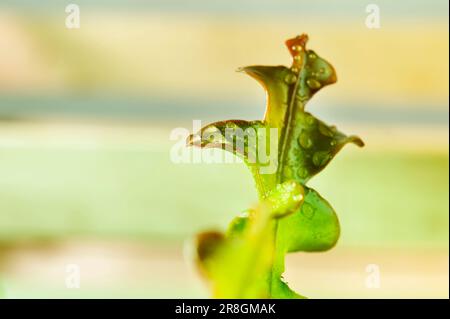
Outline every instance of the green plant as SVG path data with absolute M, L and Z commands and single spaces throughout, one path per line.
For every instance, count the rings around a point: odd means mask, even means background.
M 239 69 L 260 82 L 266 91 L 268 98 L 264 121 L 229 120 L 210 124 L 188 138 L 187 144 L 225 149 L 240 157 L 249 167 L 253 175 L 260 200 L 258 204 L 233 220 L 225 233 L 213 231 L 199 234 L 196 239 L 196 258 L 201 271 L 210 282 L 213 295 L 220 298 L 302 298 L 302 296 L 291 290 L 283 280 L 285 254 L 300 251 L 324 251 L 332 248 L 339 238 L 340 228 L 337 216 L 331 205 L 314 190 L 306 185 L 309 179 L 321 171 L 345 144 L 352 142 L 359 146 L 364 145 L 361 139 L 355 136 L 347 136 L 305 111 L 305 105 L 313 95 L 325 86 L 337 82 L 334 67 L 313 51 L 306 49 L 307 34 L 285 41 L 293 60 L 292 66 L 250 66 Z M 260 154 L 267 154 L 272 129 L 276 129 L 277 163 L 275 170 L 261 170 L 268 165 Z M 241 134 L 229 134 L 227 129 L 233 129 Z

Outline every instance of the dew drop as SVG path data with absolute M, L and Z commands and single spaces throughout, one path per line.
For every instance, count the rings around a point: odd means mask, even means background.
M 292 58 L 297 62 L 300 62 L 302 58 L 301 55 L 296 55 Z
M 321 87 L 321 83 L 315 79 L 312 78 L 308 78 L 306 82 L 308 86 L 312 89 L 319 89 Z
M 308 170 L 304 167 L 300 167 L 297 172 L 298 177 L 302 178 L 303 179 L 307 177 L 308 175 Z
M 290 73 L 286 75 L 284 81 L 288 84 L 292 84 L 296 82 L 297 78 L 295 74 L 291 73 Z
M 233 123 L 227 123 L 225 126 L 225 131 L 224 133 L 226 137 L 228 137 L 236 135 L 237 127 L 237 125 Z
M 293 51 L 297 51 L 298 52 L 302 51 L 302 47 L 298 45 L 294 45 L 292 48 Z
M 313 144 L 312 140 L 311 139 L 308 135 L 307 133 L 301 133 L 298 140 L 300 145 L 304 148 L 306 149 L 310 148 Z
M 312 160 L 314 165 L 318 167 L 322 166 L 326 164 L 330 158 L 330 154 L 328 152 L 324 151 L 320 151 L 315 153 L 314 154 Z
M 315 123 L 315 119 L 312 115 L 308 114 L 306 116 L 306 123 L 309 125 L 313 125 Z
M 299 69 L 294 67 L 291 68 L 292 72 L 297 73 L 299 72 Z
M 307 56 L 311 59 L 315 59 L 317 56 L 313 53 L 311 53 Z
M 329 137 L 333 137 L 333 132 L 330 128 L 325 125 L 326 124 L 321 123 L 319 126 L 319 132 L 323 135 Z
M 315 212 L 315 209 L 309 204 L 305 202 L 302 206 L 301 212 L 306 218 L 310 219 L 314 216 Z
M 335 146 L 337 144 L 336 140 L 331 140 L 330 144 L 331 146 Z

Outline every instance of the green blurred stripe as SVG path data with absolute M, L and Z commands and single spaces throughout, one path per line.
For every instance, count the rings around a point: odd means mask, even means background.
M 374 3 L 380 6 L 382 15 L 403 18 L 411 18 L 427 16 L 448 20 L 448 0 L 420 0 L 400 1 L 380 0 L 373 2 L 369 1 L 347 0 L 336 1 L 330 0 L 301 1 L 297 0 L 243 0 L 239 1 L 219 0 L 154 0 L 150 1 L 136 0 L 125 1 L 121 0 L 94 0 L 79 0 L 74 2 L 85 8 L 95 8 L 101 10 L 131 11 L 138 10 L 195 13 L 207 13 L 236 15 L 245 14 L 246 16 L 264 14 L 272 16 L 297 16 L 301 18 L 317 15 L 335 16 L 339 15 L 348 16 L 366 16 L 365 7 L 370 3 Z M 69 3 L 49 0 L 38 1 L 28 0 L 7 0 L 1 2 L 0 6 L 12 8 L 38 10 L 49 12 L 56 12 Z

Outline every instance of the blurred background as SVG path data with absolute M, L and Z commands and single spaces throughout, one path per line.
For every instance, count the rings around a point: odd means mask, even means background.
M 348 145 L 323 172 L 309 183 L 334 205 L 342 224 L 342 236 L 336 248 L 326 253 L 301 253 L 288 255 L 286 279 L 294 289 L 311 298 L 351 297 L 356 298 L 449 298 L 448 234 L 449 216 L 448 144 L 449 86 L 448 4 L 447 0 L 375 1 L 380 9 L 381 29 L 370 29 L 365 26 L 367 1 L 239 0 L 72 1 L 80 6 L 80 29 L 69 29 L 65 27 L 67 1 L 0 1 L 0 296 L 8 298 L 143 297 L 161 298 L 208 297 L 207 290 L 186 257 L 186 244 L 194 233 L 203 229 L 224 229 L 231 218 L 257 200 L 251 176 L 243 164 L 175 164 L 170 161 L 170 132 L 177 127 L 192 128 L 192 120 L 261 119 L 265 108 L 265 93 L 255 81 L 234 71 L 239 67 L 254 64 L 291 65 L 284 40 L 306 31 L 310 37 L 309 47 L 336 66 L 338 83 L 321 91 L 308 105 L 308 110 L 347 133 L 360 135 L 367 144 L 362 150 Z M 80 288 L 67 288 L 66 282 L 71 273 L 70 264 L 80 269 Z M 365 284 L 374 268 L 380 271 L 380 288 L 370 288 Z

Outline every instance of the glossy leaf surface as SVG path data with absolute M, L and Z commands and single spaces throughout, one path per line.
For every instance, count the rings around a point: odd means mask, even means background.
M 285 253 L 300 251 L 322 251 L 332 248 L 337 242 L 340 232 L 339 222 L 333 207 L 314 190 L 306 186 L 308 180 L 325 168 L 347 142 L 363 146 L 362 140 L 355 136 L 348 136 L 305 111 L 305 104 L 322 88 L 336 82 L 336 73 L 331 64 L 306 47 L 308 36 L 302 35 L 285 41 L 293 60 L 291 67 L 279 66 L 250 66 L 239 69 L 257 80 L 267 92 L 266 112 L 262 121 L 229 120 L 210 124 L 188 138 L 187 144 L 202 147 L 221 148 L 242 158 L 252 171 L 261 202 L 257 214 L 251 209 L 232 221 L 226 234 L 208 236 L 209 248 L 213 243 L 212 238 L 220 238 L 220 244 L 209 261 L 208 273 L 214 287 L 215 296 L 256 298 L 260 297 L 283 298 L 297 298 L 302 296 L 292 291 L 282 279 Z M 287 196 L 294 196 L 286 189 L 286 185 L 302 185 L 301 204 L 293 210 Z M 268 164 L 264 155 L 273 151 L 275 138 L 276 160 Z M 218 274 L 222 268 L 226 269 L 226 277 L 233 280 L 221 280 Z M 230 128 L 238 129 L 239 134 L 230 134 Z M 198 244 L 198 249 L 207 242 Z M 275 164 L 275 169 L 267 170 Z M 255 228 L 259 231 L 255 238 Z M 252 277 L 251 270 L 257 275 Z

